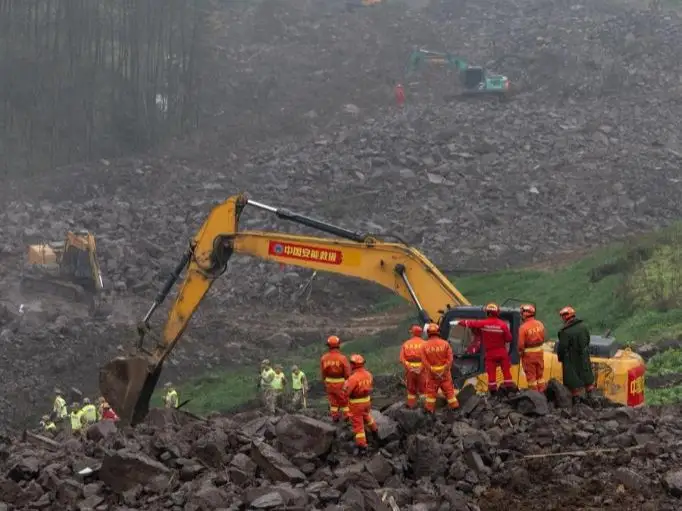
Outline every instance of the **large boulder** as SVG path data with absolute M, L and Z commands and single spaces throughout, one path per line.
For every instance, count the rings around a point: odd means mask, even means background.
M 252 459 L 271 481 L 278 482 L 301 482 L 305 480 L 306 476 L 278 451 L 264 442 L 256 440 L 252 442 L 250 453 Z
M 164 465 L 142 453 L 129 451 L 124 449 L 105 456 L 99 474 L 100 479 L 109 486 L 111 490 L 117 493 L 122 493 L 133 488 L 139 484 L 143 486 L 149 484 L 156 479 L 158 480 L 170 477 L 170 470 Z
M 287 454 L 292 455 L 302 452 L 308 452 L 318 456 L 322 456 L 326 454 L 331 450 L 332 444 L 336 434 L 336 427 L 322 421 L 301 415 L 286 415 L 280 419 L 275 428 L 275 432 L 279 443 L 283 452 Z
M 524 391 L 513 397 L 509 401 L 519 412 L 529 416 L 542 416 L 547 415 L 549 411 L 547 399 L 544 394 L 533 390 L 527 390 L 529 391 Z

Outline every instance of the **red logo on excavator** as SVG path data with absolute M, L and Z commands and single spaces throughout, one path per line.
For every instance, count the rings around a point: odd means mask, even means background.
M 343 258 L 343 253 L 339 250 L 329 250 L 318 247 L 275 241 L 270 241 L 268 251 L 269 254 L 277 257 L 297 259 L 328 264 L 341 265 Z

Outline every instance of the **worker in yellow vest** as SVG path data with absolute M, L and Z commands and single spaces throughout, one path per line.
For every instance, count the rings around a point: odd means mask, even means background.
M 270 361 L 268 359 L 264 359 L 261 363 L 261 368 L 260 377 L 258 385 L 261 395 L 262 403 L 266 410 L 270 414 L 275 414 L 275 404 L 276 406 L 275 394 L 272 388 L 272 384 L 275 374 L 275 372 L 271 365 Z
M 90 399 L 86 397 L 83 401 L 84 405 L 82 409 L 82 417 L 81 421 L 86 425 L 94 424 L 97 420 L 97 410 L 95 406 L 91 403 Z
M 171 382 L 167 382 L 165 385 L 166 393 L 164 400 L 165 408 L 178 408 L 178 393 L 174 388 Z
M 62 391 L 55 387 L 55 397 L 53 405 L 53 411 L 52 411 L 55 421 L 60 422 L 66 419 L 68 415 L 67 405 L 65 400 L 64 400 Z
M 83 413 L 80 407 L 79 403 L 75 402 L 71 404 L 70 420 L 71 430 L 74 435 L 79 435 L 82 429 L 82 421 Z
M 271 383 L 271 387 L 274 394 L 275 406 L 283 407 L 284 392 L 286 388 L 287 383 L 286 376 L 283 371 L 283 365 L 277 364 L 274 368 L 275 373 Z
M 40 422 L 40 425 L 42 429 L 43 433 L 47 433 L 52 434 L 56 432 L 56 424 L 52 421 L 50 419 L 49 415 L 43 415 Z
M 292 368 L 291 380 L 292 378 L 292 408 L 296 411 L 303 405 L 303 409 L 307 408 L 307 402 L 308 382 L 305 374 L 298 366 L 294 365 Z

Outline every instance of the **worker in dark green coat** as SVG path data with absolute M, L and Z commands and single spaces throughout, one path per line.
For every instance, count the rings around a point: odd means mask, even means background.
M 559 313 L 565 325 L 558 331 L 558 345 L 557 352 L 559 361 L 563 367 L 563 383 L 571 390 L 574 404 L 580 401 L 580 396 L 584 388 L 587 395 L 588 400 L 592 400 L 595 380 L 590 360 L 589 353 L 590 334 L 586 324 L 576 316 L 575 310 L 567 305 Z

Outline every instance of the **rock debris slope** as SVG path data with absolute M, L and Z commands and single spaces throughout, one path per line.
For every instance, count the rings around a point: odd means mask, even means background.
M 21 440 L 5 438 L 0 453 L 0 499 L 6 509 L 185 510 L 303 509 L 348 510 L 560 510 L 633 509 L 678 510 L 682 488 L 679 408 L 634 410 L 621 408 L 591 409 L 579 405 L 576 409 L 557 409 L 538 393 L 525 393 L 512 404 L 491 403 L 478 396 L 471 397 L 454 416 L 427 425 L 421 412 L 408 410 L 397 404 L 375 414 L 381 430 L 368 457 L 360 460 L 350 455 L 353 437 L 347 427 L 337 427 L 314 417 L 298 415 L 263 417 L 253 411 L 229 418 L 217 416 L 202 422 L 179 412 L 153 410 L 145 423 L 134 430 L 117 431 L 111 423 L 91 426 L 87 441 L 43 442 L 30 435 Z

